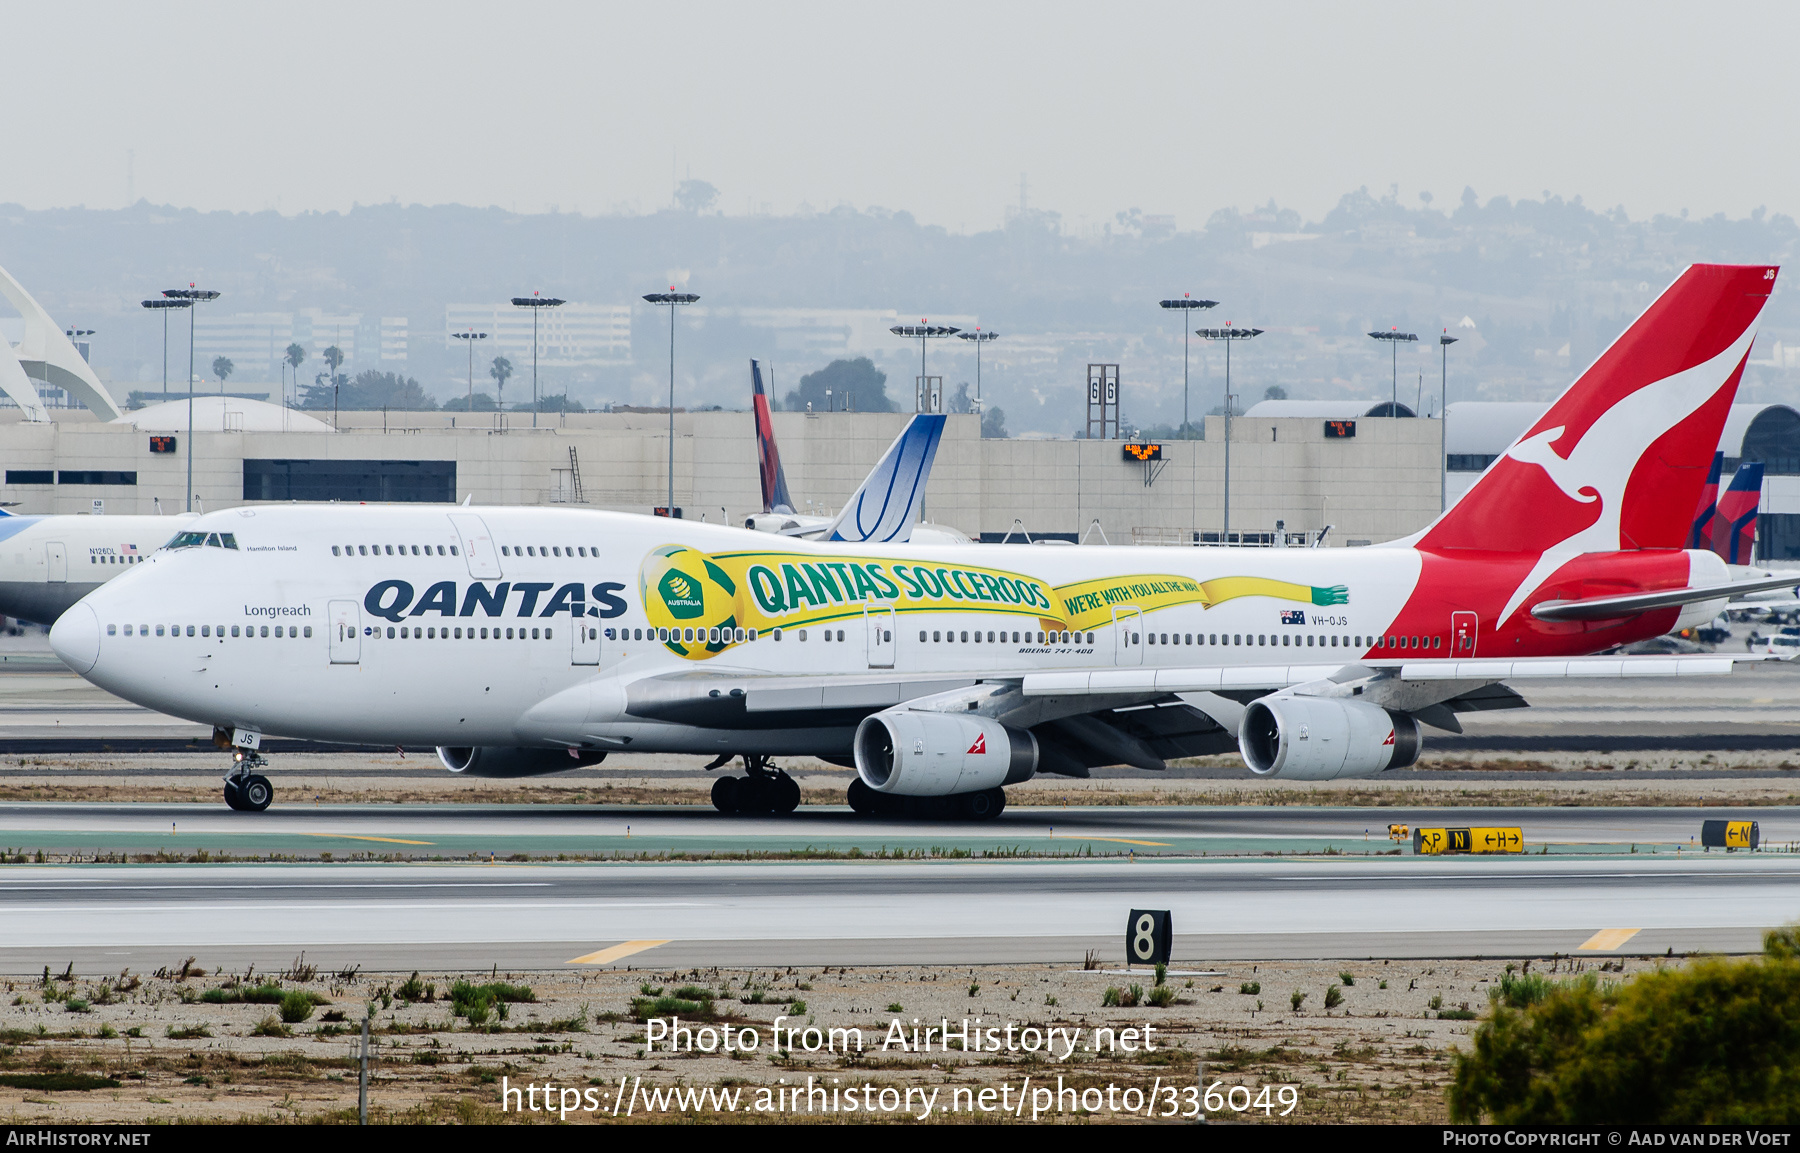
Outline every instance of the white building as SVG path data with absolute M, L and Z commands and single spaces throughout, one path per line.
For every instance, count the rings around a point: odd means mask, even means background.
M 533 351 L 533 312 L 537 314 L 537 354 L 540 367 L 571 367 L 629 363 L 631 356 L 631 306 L 569 302 L 554 308 L 526 308 L 500 303 L 453 303 L 446 306 L 445 348 L 462 353 L 466 351 L 453 334 L 472 330 L 489 334 L 483 345 L 495 355 L 507 356 L 517 368 L 529 366 Z

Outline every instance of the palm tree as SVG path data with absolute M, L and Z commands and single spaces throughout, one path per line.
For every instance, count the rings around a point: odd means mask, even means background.
M 322 357 L 327 363 L 333 388 L 334 405 L 333 410 L 333 428 L 338 426 L 338 403 L 339 389 L 343 379 L 337 370 L 344 360 L 344 355 L 338 347 L 334 345 L 324 350 Z
M 232 374 L 235 366 L 231 360 L 223 356 L 219 356 L 214 359 L 211 366 L 214 374 L 220 381 L 220 392 L 222 396 L 226 379 Z
M 285 350 L 284 362 L 293 368 L 296 394 L 298 390 L 298 368 L 308 356 L 304 347 L 297 343 L 290 343 Z M 282 404 L 287 405 L 285 396 Z
M 498 356 L 494 359 L 489 375 L 496 380 L 499 397 L 498 409 L 504 412 L 503 393 L 505 381 L 513 372 L 513 367 L 510 361 L 502 356 Z

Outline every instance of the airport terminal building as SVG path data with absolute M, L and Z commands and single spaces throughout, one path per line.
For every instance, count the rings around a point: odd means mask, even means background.
M 985 540 L 1053 539 L 1091 543 L 1278 543 L 1306 546 L 1325 528 L 1325 547 L 1374 543 L 1415 533 L 1459 494 L 1544 410 L 1537 404 L 1453 403 L 1447 425 L 1382 406 L 1283 400 L 1258 404 L 1231 422 L 1229 447 L 1223 417 L 1207 417 L 1204 439 L 1141 446 L 1115 440 L 981 439 L 976 416 L 950 415 L 927 493 L 926 518 Z M 0 422 L 1 501 L 18 513 L 171 513 L 185 505 L 190 452 L 196 508 L 288 501 L 404 502 L 553 505 L 646 513 L 668 502 L 670 444 L 666 410 L 561 415 L 489 414 L 358 412 L 329 417 L 235 397 L 197 398 L 190 442 L 186 401 L 153 406 L 107 421 L 81 410 L 55 410 L 50 420 Z M 775 433 L 799 513 L 831 513 L 853 491 L 903 426 L 906 413 L 775 413 Z M 753 419 L 748 412 L 676 412 L 673 498 L 685 517 L 739 523 L 761 509 Z M 1761 557 L 1800 560 L 1800 413 L 1785 405 L 1736 405 L 1725 429 L 1727 469 L 1746 458 L 1766 465 Z

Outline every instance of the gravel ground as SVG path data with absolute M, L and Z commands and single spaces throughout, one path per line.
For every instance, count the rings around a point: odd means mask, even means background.
M 744 1090 L 739 1119 L 808 1120 L 805 1110 L 755 1112 L 757 1094 L 813 1084 L 939 1091 L 932 1120 L 1009 1120 L 996 1114 L 945 1114 L 955 1089 L 1053 1087 L 1158 1093 L 1193 1086 L 1200 1072 L 1224 1094 L 1238 1084 L 1280 1107 L 1279 1086 L 1296 1088 L 1290 1122 L 1444 1122 L 1451 1048 L 1466 1045 L 1475 1021 L 1441 1017 L 1433 1009 L 1482 1011 L 1507 965 L 1499 961 L 1207 963 L 1178 960 L 1167 977 L 1170 1005 L 1104 1006 L 1108 989 L 1155 991 L 1151 972 L 1084 971 L 1082 958 L 1064 966 L 666 971 L 642 966 L 540 973 L 424 974 L 407 996 L 407 974 L 308 974 L 72 975 L 8 984 L 0 1010 L 0 1118 L 9 1123 L 200 1121 L 346 1122 L 356 1120 L 356 1027 L 372 1006 L 375 1054 L 370 1094 L 375 1120 L 544 1121 L 545 1113 L 502 1108 L 502 1087 L 551 1084 L 595 1092 L 600 1111 L 570 1113 L 569 1121 L 610 1120 L 613 1097 L 625 1077 L 636 1122 L 723 1118 L 718 1107 L 648 1110 L 644 1089 L 723 1087 Z M 651 1051 L 644 1014 L 685 1024 L 753 1030 L 759 1044 L 748 1053 Z M 456 979 L 528 986 L 534 997 L 477 1026 L 454 1014 L 446 993 Z M 965 1018 L 997 1033 L 997 1053 L 911 1049 L 914 1025 L 959 1028 Z M 208 1003 L 201 997 L 235 997 L 267 980 L 323 1001 L 304 1022 L 283 1027 L 274 1004 Z M 1602 967 L 1628 974 L 1679 961 L 1662 958 L 1539 960 L 1538 972 Z M 1060 1030 L 1055 1056 L 1005 1049 L 1008 1024 L 1019 1047 L 1028 1027 Z M 632 1009 L 647 992 L 694 997 L 690 987 L 711 995 L 688 1006 Z M 1040 1121 L 1125 1121 L 1134 1116 L 1074 1107 Z M 824 1048 L 824 1030 L 861 1029 L 859 1054 L 839 1035 L 837 1052 Z M 88 1089 L 53 1088 L 71 1076 L 105 1079 Z M 1095 1029 L 1111 1027 L 1117 1040 L 1091 1052 Z M 801 1029 L 781 1051 L 773 1027 Z M 843 1113 L 810 1120 L 867 1120 L 867 1113 Z M 1064 1059 L 1070 1029 L 1077 1047 Z

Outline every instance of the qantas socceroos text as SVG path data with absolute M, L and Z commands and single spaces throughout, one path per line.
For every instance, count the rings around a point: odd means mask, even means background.
M 903 1086 L 851 1076 L 788 1077 L 761 1086 L 695 1087 L 646 1084 L 641 1077 L 621 1076 L 616 1083 L 579 1087 L 502 1081 L 502 1111 L 617 1116 L 692 1112 L 806 1115 L 905 1115 L 921 1121 L 936 1115 L 1002 1115 L 1034 1120 L 1056 1115 L 1119 1114 L 1161 1119 L 1198 1117 L 1204 1112 L 1288 1116 L 1299 1104 L 1298 1086 L 1201 1085 L 1158 1075 L 1146 1084 L 1069 1085 L 1063 1076 L 1036 1074 L 987 1086 Z M 1114 1027 L 986 1025 L 980 1017 L 929 1024 L 892 1020 L 886 1032 L 872 1038 L 856 1027 L 788 1026 L 784 1015 L 769 1027 L 686 1023 L 677 1018 L 653 1018 L 646 1023 L 645 1054 L 747 1054 L 760 1050 L 785 1056 L 874 1052 L 1038 1055 L 1061 1063 L 1077 1053 L 1145 1054 L 1158 1052 L 1156 1026 Z

